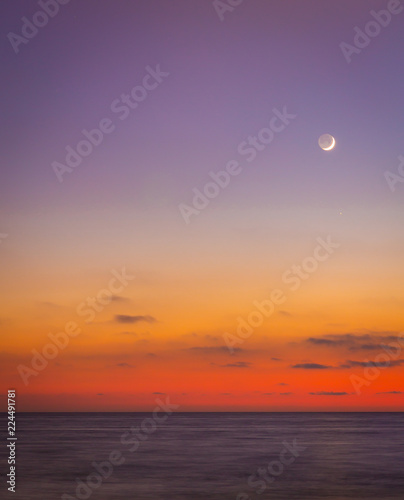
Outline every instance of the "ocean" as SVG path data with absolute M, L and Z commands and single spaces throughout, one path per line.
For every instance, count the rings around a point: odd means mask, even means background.
M 2 483 L 0 487 L 0 498 L 32 500 L 80 499 L 109 500 L 228 500 L 272 499 L 277 500 L 341 500 L 351 499 L 404 500 L 404 413 L 174 413 L 159 421 L 151 419 L 151 413 L 20 413 L 17 417 L 16 468 L 16 493 L 8 493 L 4 470 L 8 473 L 5 420 L 2 416 L 0 459 L 2 464 Z

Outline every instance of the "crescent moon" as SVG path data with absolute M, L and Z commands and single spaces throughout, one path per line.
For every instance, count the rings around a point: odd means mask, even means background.
M 336 143 L 335 139 L 336 138 L 332 137 L 333 143 L 327 148 L 323 148 L 324 151 L 328 151 L 334 148 L 334 147 Z

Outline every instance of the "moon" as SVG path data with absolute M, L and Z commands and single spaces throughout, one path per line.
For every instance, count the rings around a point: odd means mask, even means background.
M 333 149 L 334 148 L 336 143 L 335 139 L 332 135 L 328 134 L 324 134 L 322 135 L 321 135 L 318 141 L 318 143 L 321 149 L 325 151 L 329 151 Z

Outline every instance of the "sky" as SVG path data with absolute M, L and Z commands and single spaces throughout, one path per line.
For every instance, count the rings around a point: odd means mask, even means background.
M 214 1 L 161 0 L 109 2 L 105 0 L 46 4 L 53 18 L 36 1 L 3 2 L 0 19 L 2 73 L 0 262 L 1 394 L 15 387 L 19 411 L 149 411 L 158 398 L 168 398 L 183 411 L 404 411 L 403 263 L 404 149 L 402 48 L 404 39 L 404 6 L 398 0 Z M 317 139 L 326 132 L 337 141 L 334 150 L 322 151 Z

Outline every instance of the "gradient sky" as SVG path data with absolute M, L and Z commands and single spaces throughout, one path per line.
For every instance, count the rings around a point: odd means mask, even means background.
M 352 0 L 246 0 L 220 19 L 211 0 L 70 1 L 16 54 L 6 34 L 21 34 L 22 16 L 31 19 L 39 8 L 35 1 L 3 2 L 0 19 L 2 73 L 0 233 L 8 235 L 0 240 L 1 292 L 1 393 L 16 387 L 20 411 L 150 410 L 156 398 L 167 395 L 185 411 L 200 410 L 280 411 L 285 410 L 404 410 L 404 351 L 356 394 L 351 376 L 364 377 L 364 369 L 403 331 L 403 229 L 404 183 L 398 182 L 393 193 L 384 177 L 387 170 L 398 175 L 399 155 L 404 155 L 402 47 L 404 40 L 404 12 L 392 16 L 391 23 L 347 64 L 339 44 L 353 42 L 355 25 L 363 29 L 372 18 L 371 10 L 387 9 L 388 1 Z M 82 129 L 95 129 L 103 118 L 110 118 L 116 129 L 60 183 L 51 166 L 54 161 L 64 162 L 67 145 L 75 147 L 82 138 Z M 192 203 L 194 188 L 201 190 L 211 180 L 208 173 L 222 171 L 230 160 L 238 161 L 243 171 L 186 225 L 178 206 Z M 273 289 L 282 289 L 286 299 L 231 355 L 222 335 L 235 334 L 239 317 L 246 319 L 254 309 L 253 302 L 268 299 Z M 49 341 L 48 334 L 60 332 L 72 320 L 82 331 L 25 386 L 16 367 L 30 366 L 33 348 L 41 351 Z M 269 125 L 274 109 L 284 109 L 297 116 L 250 162 L 238 152 L 239 144 Z M 149 66 L 170 74 L 122 121 L 110 104 L 141 83 Z M 89 323 L 76 307 L 108 286 L 113 271 L 124 267 L 134 278 Z M 340 246 L 293 292 L 283 278 L 286 272 L 312 255 L 319 239 L 329 237 Z M 322 133 L 332 133 L 338 144 L 332 152 L 323 152 L 316 142 Z

